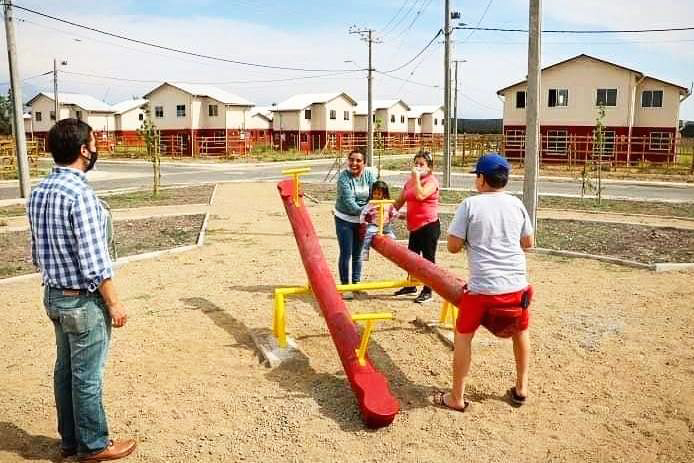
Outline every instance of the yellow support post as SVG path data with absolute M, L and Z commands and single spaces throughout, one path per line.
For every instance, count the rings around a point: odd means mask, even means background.
M 383 234 L 384 222 L 385 218 L 384 209 L 387 204 L 391 204 L 395 202 L 395 200 L 386 199 L 382 200 L 374 200 L 368 201 L 372 204 L 377 205 L 379 213 L 378 224 L 379 225 L 378 234 L 381 235 Z
M 274 294 L 273 334 L 277 340 L 278 344 L 281 348 L 287 348 L 286 330 L 285 307 L 285 298 L 287 295 L 302 294 L 310 291 L 310 287 L 306 286 L 299 287 L 276 288 Z
M 453 328 L 457 319 L 458 308 L 452 304 L 448 301 L 444 300 L 441 307 L 440 315 L 439 320 L 439 324 L 442 326 Z
M 310 166 L 305 168 L 301 168 L 289 169 L 281 171 L 282 175 L 291 175 L 294 180 L 293 201 L 295 206 L 299 208 L 299 189 L 300 183 L 299 176 L 307 173 L 311 171 Z
M 367 322 L 361 337 L 359 348 L 355 350 L 359 364 L 362 366 L 366 366 L 366 356 L 368 345 L 374 322 L 382 320 L 390 320 L 394 319 L 394 313 L 383 312 L 381 313 L 376 313 L 352 314 L 352 320 L 356 322 L 363 321 Z

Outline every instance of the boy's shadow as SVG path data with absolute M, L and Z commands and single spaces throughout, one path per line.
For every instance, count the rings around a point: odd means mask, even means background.
M 32 435 L 12 423 L 4 421 L 0 421 L 0 452 L 14 453 L 18 456 L 26 460 L 48 460 L 52 462 L 59 462 L 63 459 L 59 456 L 60 440 L 46 436 L 40 435 Z

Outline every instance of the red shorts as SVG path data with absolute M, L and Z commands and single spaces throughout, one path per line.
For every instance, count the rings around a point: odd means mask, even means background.
M 532 296 L 532 289 L 530 286 L 523 290 L 510 293 L 495 295 L 473 294 L 466 291 L 461 300 L 456 325 L 456 330 L 461 333 L 474 333 L 482 324 L 494 334 L 501 337 L 508 337 L 517 332 L 526 330 L 529 326 L 530 310 L 521 308 L 521 300 L 525 291 L 529 293 L 529 301 Z

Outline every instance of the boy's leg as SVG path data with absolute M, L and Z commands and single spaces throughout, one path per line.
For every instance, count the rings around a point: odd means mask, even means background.
M 471 359 L 471 350 L 472 340 L 474 336 L 475 332 L 467 333 L 461 333 L 456 330 L 455 334 L 454 343 L 453 370 L 453 382 L 449 406 L 456 408 L 462 408 L 464 405 L 464 398 L 465 381 L 470 369 Z
M 529 331 L 526 329 L 512 336 L 514 356 L 516 364 L 516 370 L 517 376 L 515 389 L 517 394 L 521 396 L 526 397 L 528 393 L 528 373 L 530 346 L 529 339 Z

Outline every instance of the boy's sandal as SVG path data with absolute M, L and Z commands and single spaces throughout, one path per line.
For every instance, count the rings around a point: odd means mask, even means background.
M 433 404 L 441 408 L 442 408 L 463 413 L 467 410 L 470 405 L 470 401 L 464 401 L 464 404 L 462 408 L 452 406 L 446 402 L 447 393 L 440 391 L 436 391 L 432 398 Z
M 515 387 L 511 387 L 507 392 L 509 399 L 513 405 L 520 406 L 524 405 L 525 404 L 527 400 L 527 396 L 523 396 L 517 393 Z

